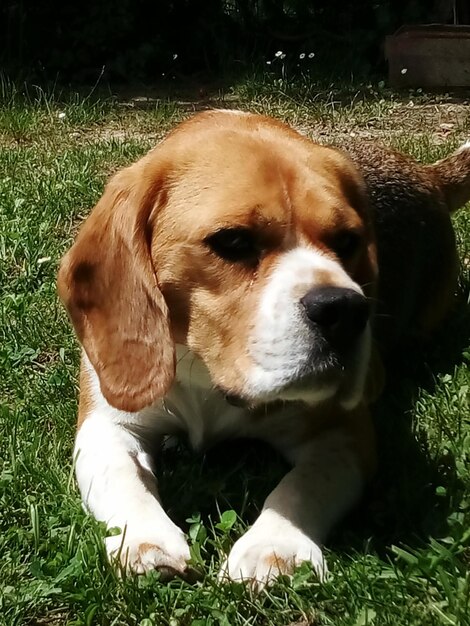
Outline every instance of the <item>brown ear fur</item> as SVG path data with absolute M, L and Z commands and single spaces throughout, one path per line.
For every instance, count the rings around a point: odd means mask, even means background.
M 159 182 L 156 176 L 145 176 L 143 168 L 138 164 L 119 172 L 108 184 L 102 197 L 80 231 L 75 243 L 62 262 L 58 278 L 58 289 L 87 355 L 98 375 L 103 395 L 112 406 L 125 411 L 138 411 L 164 395 L 172 383 L 175 370 L 175 353 L 168 320 L 168 309 L 158 286 L 150 255 L 151 233 L 149 223 L 150 212 L 164 194 L 158 191 Z

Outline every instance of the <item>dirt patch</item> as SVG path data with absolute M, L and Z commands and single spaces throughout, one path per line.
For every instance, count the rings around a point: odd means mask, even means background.
M 470 136 L 470 104 L 416 104 L 411 100 L 407 103 L 394 103 L 384 112 L 379 115 L 372 113 L 370 117 L 356 117 L 353 112 L 345 119 L 326 121 L 306 121 L 295 125 L 300 131 L 318 141 L 324 143 L 331 141 L 340 141 L 349 137 L 368 140 L 378 139 L 389 142 L 401 137 L 408 137 L 412 135 L 416 137 L 425 136 L 434 143 L 438 144 L 446 142 L 450 139 L 465 140 Z
M 356 113 L 354 107 L 346 109 L 342 106 L 336 109 L 331 104 L 331 112 L 320 115 L 314 106 L 310 111 L 306 105 L 298 108 L 293 104 L 287 107 L 286 114 L 281 110 L 270 110 L 266 113 L 294 119 L 290 123 L 301 132 L 320 142 L 339 141 L 348 137 L 363 139 L 381 139 L 389 141 L 402 136 L 426 136 L 437 144 L 446 142 L 450 139 L 463 140 L 470 136 L 470 103 L 465 101 L 457 103 L 417 103 L 410 98 L 408 101 L 384 102 L 382 108 L 375 103 L 370 106 L 370 115 L 364 108 Z M 119 127 L 107 126 L 80 134 L 97 141 L 125 141 L 131 138 L 155 144 L 163 138 L 171 126 L 181 119 L 198 111 L 213 108 L 241 108 L 249 111 L 250 107 L 233 97 L 224 99 L 203 99 L 195 101 L 178 101 L 176 114 L 172 123 L 149 130 L 145 115 Z M 260 111 L 262 105 L 254 105 L 253 110 Z

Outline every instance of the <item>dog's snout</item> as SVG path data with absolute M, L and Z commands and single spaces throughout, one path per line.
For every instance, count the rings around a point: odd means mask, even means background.
M 316 327 L 335 348 L 346 350 L 364 329 L 369 317 L 369 305 L 367 300 L 364 296 L 352 289 L 336 287 L 317 287 L 309 291 L 300 301 L 304 308 L 309 322 Z

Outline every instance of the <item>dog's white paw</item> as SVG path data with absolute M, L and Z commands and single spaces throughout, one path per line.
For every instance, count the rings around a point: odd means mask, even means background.
M 268 528 L 261 526 L 257 528 L 256 524 L 235 543 L 219 574 L 219 580 L 246 581 L 258 590 L 271 583 L 280 575 L 289 575 L 293 573 L 295 568 L 305 561 L 311 563 L 319 579 L 323 580 L 327 572 L 326 564 L 319 546 L 300 531 L 291 526 L 283 533 L 270 534 Z
M 120 564 L 126 571 L 139 574 L 143 574 L 151 570 L 158 570 L 165 579 L 177 576 L 187 577 L 192 571 L 188 564 L 190 557 L 189 547 L 182 531 L 177 526 L 158 531 L 158 525 L 151 530 L 128 525 L 123 532 L 117 535 L 110 536 L 105 539 L 107 553 L 110 561 Z

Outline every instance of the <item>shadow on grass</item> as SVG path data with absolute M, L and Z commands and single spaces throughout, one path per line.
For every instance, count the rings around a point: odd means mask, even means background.
M 427 345 L 407 345 L 402 354 L 395 354 L 387 365 L 387 387 L 373 409 L 378 441 L 379 470 L 361 506 L 351 513 L 346 521 L 336 533 L 335 538 L 342 547 L 345 542 L 357 548 L 370 538 L 375 551 L 382 553 L 395 543 L 404 543 L 410 546 L 418 545 L 429 536 L 442 537 L 447 529 L 447 519 L 454 509 L 464 488 L 457 474 L 454 456 L 448 451 L 436 454 L 431 453 L 427 438 L 423 432 L 428 424 L 423 424 L 416 430 L 412 414 L 419 392 L 436 393 L 436 381 L 446 375 L 452 376 L 456 367 L 464 362 L 463 352 L 470 344 L 470 311 L 462 298 L 451 315 Z M 430 427 L 437 426 L 430 423 L 436 416 L 426 416 Z

